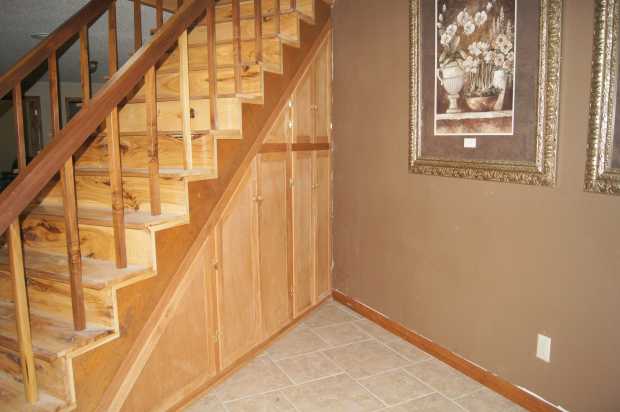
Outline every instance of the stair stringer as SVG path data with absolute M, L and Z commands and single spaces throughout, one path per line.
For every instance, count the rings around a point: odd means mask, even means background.
M 264 105 L 244 103 L 242 109 L 243 139 L 217 140 L 218 179 L 189 182 L 189 205 L 190 223 L 158 232 L 156 236 L 157 276 L 126 287 L 118 291 L 118 313 L 121 336 L 105 345 L 75 358 L 73 364 L 78 410 L 108 410 L 107 406 L 123 382 L 126 370 L 134 363 L 146 330 L 150 326 L 149 321 L 156 312 L 159 303 L 165 299 L 167 290 L 175 285 L 175 276 L 185 256 L 191 253 L 190 248 L 204 232 L 205 228 L 214 224 L 213 218 L 220 212 L 221 205 L 231 188 L 238 183 L 238 171 L 253 157 L 252 150 L 258 150 L 257 142 L 269 121 L 274 121 L 273 114 L 281 100 L 291 92 L 297 76 L 322 36 L 330 26 L 330 7 L 319 0 L 316 4 L 314 25 L 301 21 L 300 48 L 283 47 L 283 75 L 264 72 Z

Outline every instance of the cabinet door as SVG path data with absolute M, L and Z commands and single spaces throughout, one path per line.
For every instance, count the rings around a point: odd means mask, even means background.
M 296 90 L 294 96 L 294 130 L 293 143 L 310 143 L 314 141 L 314 125 L 313 94 L 313 70 L 309 70 Z
M 263 336 L 268 338 L 284 326 L 291 318 L 289 295 L 288 261 L 287 192 L 288 187 L 287 170 L 287 152 L 260 154 L 258 164 L 259 200 L 259 253 L 260 260 L 259 269 L 261 300 L 261 308 L 263 327 Z
M 328 40 L 320 52 L 314 65 L 315 79 L 314 85 L 315 89 L 314 95 L 316 100 L 314 104 L 316 116 L 315 143 L 325 143 L 330 141 L 331 131 L 331 70 L 330 41 Z
M 293 255 L 294 285 L 294 300 L 295 316 L 313 304 L 314 290 L 315 277 L 314 272 L 314 237 L 312 205 L 312 187 L 313 169 L 312 152 L 292 152 L 293 164 L 293 188 L 292 193 L 293 207 Z
M 258 341 L 260 334 L 259 293 L 257 269 L 256 232 L 255 167 L 251 167 L 241 183 L 217 227 L 219 244 L 218 283 L 218 302 L 220 317 L 220 356 L 222 367 L 225 368 L 250 350 Z
M 326 296 L 330 291 L 331 286 L 330 279 L 331 258 L 330 235 L 330 203 L 330 152 L 326 150 L 315 152 L 314 183 L 313 187 L 314 191 L 316 246 L 316 298 L 320 299 Z

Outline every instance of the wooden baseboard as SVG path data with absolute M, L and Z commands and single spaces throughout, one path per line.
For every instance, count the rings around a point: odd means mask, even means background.
M 358 301 L 334 289 L 332 295 L 335 300 L 343 304 L 392 333 L 411 343 L 429 354 L 454 368 L 485 386 L 525 408 L 533 412 L 561 412 L 558 408 L 514 385 L 489 371 L 485 370 L 434 342 L 422 336 Z
M 313 312 L 331 296 L 329 295 L 321 299 L 313 306 L 308 308 L 297 317 L 270 337 L 255 347 L 232 364 L 226 368 L 220 371 L 214 376 L 207 378 L 207 381 L 187 393 L 185 397 L 175 402 L 170 408 L 165 409 L 169 411 L 180 411 L 194 401 L 207 393 L 209 389 L 221 382 L 246 365 L 267 349 L 273 342 L 299 324 L 299 323 Z

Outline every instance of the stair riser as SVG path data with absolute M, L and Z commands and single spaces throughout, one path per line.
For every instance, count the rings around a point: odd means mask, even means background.
M 65 231 L 65 223 L 63 218 L 44 218 L 29 216 L 22 223 L 23 242 L 26 249 L 30 248 L 34 250 L 44 250 L 51 253 L 62 254 L 67 254 Z M 115 261 L 114 235 L 111 227 L 96 226 L 79 224 L 80 244 L 82 256 L 109 261 Z M 125 229 L 127 257 L 128 263 L 132 264 L 153 265 L 154 243 L 153 235 L 147 230 Z
M 299 41 L 299 17 L 296 13 L 291 13 L 280 16 L 280 32 L 276 32 L 276 23 L 274 17 L 264 17 L 262 26 L 263 36 L 267 37 L 272 36 L 280 35 L 284 38 Z M 189 33 L 188 44 L 193 45 L 207 45 L 207 29 L 206 22 L 204 21 L 198 25 Z M 227 22 L 221 22 L 216 25 L 216 43 L 233 42 L 233 25 L 231 20 Z M 242 40 L 251 40 L 255 39 L 255 25 L 253 19 L 245 19 L 240 21 L 240 32 Z M 219 59 L 217 63 L 222 64 Z
M 37 384 L 40 389 L 68 403 L 75 403 L 75 395 L 73 391 L 72 372 L 67 368 L 71 368 L 70 362 L 63 357 L 50 362 L 35 358 L 35 364 L 37 380 Z M 0 369 L 12 378 L 17 383 L 22 384 L 22 378 L 20 360 L 20 355 L 4 348 L 0 348 Z
M 32 313 L 69 323 L 73 322 L 70 286 L 66 283 L 53 280 L 36 279 L 28 278 L 27 283 L 29 306 Z M 115 328 L 115 303 L 112 291 L 99 291 L 83 288 L 87 324 L 104 327 Z M 8 273 L 0 273 L 0 299 L 13 303 L 13 298 L 10 277 Z
M 232 8 L 230 4 L 220 4 L 216 6 L 216 21 L 229 20 L 232 18 Z M 250 18 L 254 16 L 254 4 L 253 0 L 240 1 L 240 14 L 241 18 Z M 261 9 L 263 15 L 273 14 L 275 7 L 275 0 L 262 0 Z M 291 0 L 280 0 L 280 12 L 287 12 L 291 11 Z M 312 1 L 314 0 L 297 0 L 297 7 L 303 2 Z
M 123 168 L 145 169 L 149 163 L 148 153 L 150 144 L 150 138 L 144 135 L 127 136 L 122 135 L 120 141 Z M 184 146 L 182 138 L 162 135 L 158 139 L 158 156 L 160 167 L 165 168 L 184 168 Z M 108 160 L 107 139 L 106 135 L 97 135 L 80 156 L 77 162 L 77 168 L 83 167 L 108 168 Z M 192 143 L 192 160 L 194 168 L 216 169 L 214 139 L 211 135 L 193 136 Z
M 76 187 L 78 203 L 83 208 L 96 208 L 106 210 L 111 210 L 111 194 L 109 176 L 83 176 L 77 175 L 76 180 Z M 187 183 L 181 178 L 160 177 L 160 196 L 163 213 L 186 214 L 188 205 L 187 194 Z M 148 177 L 123 177 L 123 198 L 125 209 L 129 210 L 150 212 L 150 197 L 148 181 Z M 41 205 L 48 206 L 63 207 L 62 192 L 60 185 L 57 181 L 41 200 Z
M 240 93 L 247 94 L 262 95 L 262 82 L 263 76 L 259 64 L 241 67 L 241 78 L 242 80 Z M 178 71 L 173 73 L 161 73 L 157 75 L 157 99 L 179 99 L 179 76 Z M 190 90 L 190 96 L 194 99 L 204 98 L 210 96 L 208 69 L 194 70 L 189 72 Z M 232 68 L 222 68 L 218 70 L 218 79 L 217 90 L 218 96 L 233 96 L 236 92 L 234 78 L 234 69 Z M 145 95 L 144 86 L 136 94 L 134 99 L 144 99 Z
M 217 110 L 219 125 L 219 129 L 242 131 L 242 115 L 241 100 L 234 98 L 219 98 L 217 104 Z M 146 129 L 146 112 L 144 103 L 128 103 L 120 110 L 120 132 L 125 133 L 144 133 Z M 179 101 L 172 101 L 168 102 L 159 102 L 157 106 L 158 112 L 158 130 L 163 133 L 181 132 L 182 128 L 182 113 Z M 211 130 L 210 119 L 210 108 L 208 99 L 193 99 L 189 104 L 195 116 L 190 120 L 192 130 L 197 131 Z

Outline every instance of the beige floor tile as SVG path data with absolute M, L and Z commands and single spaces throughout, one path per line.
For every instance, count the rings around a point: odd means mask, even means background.
M 437 393 L 435 393 L 419 399 L 413 400 L 404 404 L 386 409 L 385 412 L 460 412 L 464 411 L 456 405 L 456 404 Z
M 331 346 L 337 346 L 360 341 L 370 339 L 370 335 L 359 328 L 352 322 L 338 324 L 314 329 L 312 330 Z
M 325 326 L 334 325 L 333 324 L 356 320 L 356 318 L 344 311 L 338 305 L 330 304 L 322 306 L 309 315 L 307 319 L 304 321 L 304 325 L 314 328 Z
M 226 412 L 223 405 L 220 402 L 215 395 L 208 395 L 198 400 L 183 411 L 188 412 Z
M 328 303 L 336 306 L 340 309 L 344 311 L 353 317 L 357 319 L 363 319 L 363 316 L 362 316 L 347 306 L 340 303 L 336 301 L 332 301 L 334 302 Z
M 383 402 L 389 405 L 393 405 L 417 398 L 433 393 L 435 391 L 416 378 L 407 373 L 403 369 L 384 373 L 359 380 L 359 382 Z
M 272 392 L 270 393 L 256 396 L 240 400 L 229 402 L 226 403 L 226 409 L 230 412 L 278 412 L 295 411 L 293 405 L 279 392 Z
M 367 319 L 362 319 L 355 322 L 356 325 L 369 334 L 379 340 L 384 341 L 390 341 L 400 339 L 399 337 L 389 332 L 381 327 L 375 323 Z
M 483 388 L 483 389 L 458 399 L 455 401 L 458 403 L 470 412 L 526 412 L 526 409 L 523 408 L 509 400 L 487 388 Z
M 285 387 L 290 386 L 292 383 L 280 369 L 266 356 L 262 356 L 257 358 L 229 378 L 214 391 L 220 400 L 224 401 L 228 401 L 279 389 Z
M 371 340 L 352 344 L 328 350 L 324 352 L 327 356 L 354 378 L 358 379 L 407 365 L 410 362 L 404 358 L 375 340 Z
M 416 363 L 405 369 L 410 373 L 425 383 L 426 383 L 444 395 L 452 399 L 468 394 L 483 388 L 479 383 L 473 380 L 447 365 L 435 359 Z
M 366 412 L 375 411 L 384 405 L 375 398 L 359 384 L 345 374 L 335 376 L 315 381 L 285 389 L 283 392 L 287 398 L 291 401 L 298 411 L 303 412 Z
M 408 359 L 413 362 L 416 362 L 432 358 L 427 353 L 419 349 L 412 344 L 398 337 L 396 340 L 384 342 L 386 345 Z
M 343 370 L 319 351 L 312 353 L 285 359 L 275 362 L 286 374 L 290 378 L 297 384 L 337 374 Z
M 274 361 L 283 359 L 289 357 L 317 351 L 327 348 L 328 346 L 322 339 L 311 330 L 307 328 L 300 328 L 292 331 L 275 342 L 267 351 L 269 355 Z

